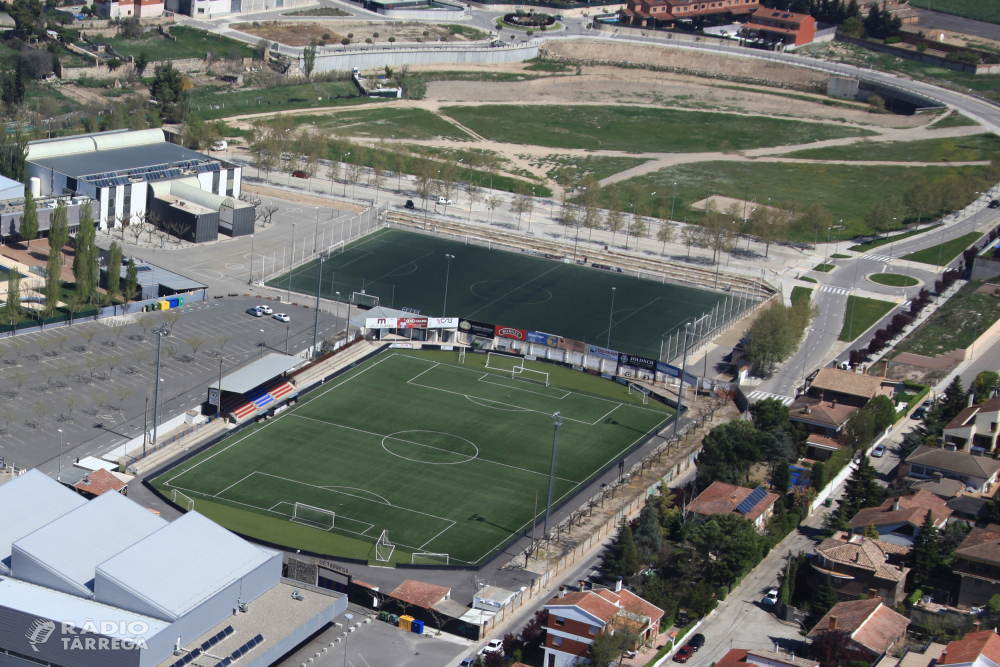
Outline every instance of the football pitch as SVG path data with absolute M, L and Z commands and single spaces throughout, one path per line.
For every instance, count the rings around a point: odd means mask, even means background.
M 425 316 L 457 316 L 490 323 L 547 333 L 659 360 L 661 341 L 683 327 L 684 323 L 705 313 L 726 297 L 720 294 L 542 258 L 524 253 L 506 252 L 406 231 L 382 229 L 353 243 L 323 262 L 321 292 L 325 298 L 347 300 L 354 291 L 379 296 L 379 305 L 399 309 L 411 309 Z M 315 296 L 320 271 L 317 260 L 296 268 L 291 275 L 291 290 Z M 288 272 L 268 282 L 270 286 L 286 289 L 290 281 Z M 445 284 L 448 288 L 445 313 Z
M 234 531 L 285 546 L 344 557 L 375 560 L 374 544 L 385 530 L 395 549 L 392 561 L 481 566 L 513 537 L 530 530 L 537 494 L 538 518 L 544 517 L 552 447 L 553 412 L 562 415 L 553 507 L 577 493 L 595 476 L 645 440 L 675 414 L 669 407 L 630 392 L 625 385 L 552 364 L 524 361 L 524 368 L 539 371 L 515 374 L 509 369 L 522 360 L 471 353 L 459 364 L 457 352 L 394 350 L 390 348 L 311 392 L 276 418 L 226 440 L 160 475 L 152 484 L 170 498 L 175 490 L 193 500 L 193 508 Z

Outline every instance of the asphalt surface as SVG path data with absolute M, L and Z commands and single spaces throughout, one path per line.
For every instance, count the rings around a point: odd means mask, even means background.
M 966 18 L 950 14 L 924 9 L 913 6 L 920 18 L 918 27 L 925 32 L 931 29 L 937 29 L 954 32 L 958 32 L 978 37 L 994 40 L 1000 40 L 1000 25 Z M 921 6 L 933 6 L 934 2 L 924 2 L 920 0 Z

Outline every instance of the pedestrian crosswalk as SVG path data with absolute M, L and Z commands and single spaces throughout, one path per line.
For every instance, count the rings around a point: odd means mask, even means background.
M 748 395 L 748 399 L 752 402 L 757 402 L 769 398 L 776 399 L 786 406 L 790 405 L 794 402 L 794 398 L 767 392 L 761 391 L 753 391 Z
M 827 285 L 821 286 L 821 291 L 844 295 L 850 294 L 851 290 L 847 288 L 837 287 Z
M 870 254 L 862 255 L 862 259 L 873 260 L 875 261 L 886 262 L 886 263 L 892 261 L 892 257 L 890 256 L 878 254 Z
M 910 308 L 911 302 L 911 300 L 907 300 L 900 304 L 900 308 L 905 310 Z

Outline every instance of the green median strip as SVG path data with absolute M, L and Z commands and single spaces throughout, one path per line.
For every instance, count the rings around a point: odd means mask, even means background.
M 882 318 L 896 306 L 896 303 L 851 295 L 848 300 L 845 310 L 845 320 L 839 339 L 843 341 L 852 341 Z
M 939 228 L 942 224 L 938 223 L 929 227 L 910 231 L 887 238 L 883 238 L 859 244 L 849 247 L 849 250 L 857 252 L 865 252 L 872 249 L 886 245 L 892 242 L 898 241 Z
M 980 232 L 971 232 L 962 236 L 904 256 L 900 259 L 941 266 L 947 265 L 969 247 L 984 235 Z

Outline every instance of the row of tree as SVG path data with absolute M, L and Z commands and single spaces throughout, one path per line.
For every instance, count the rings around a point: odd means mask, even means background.
M 798 349 L 808 323 L 818 312 L 809 298 L 805 297 L 793 301 L 791 306 L 785 305 L 783 301 L 776 300 L 756 317 L 745 335 L 747 341 L 744 351 L 746 357 L 752 365 L 751 371 L 755 376 L 762 377 L 770 376 L 778 365 L 786 360 Z

